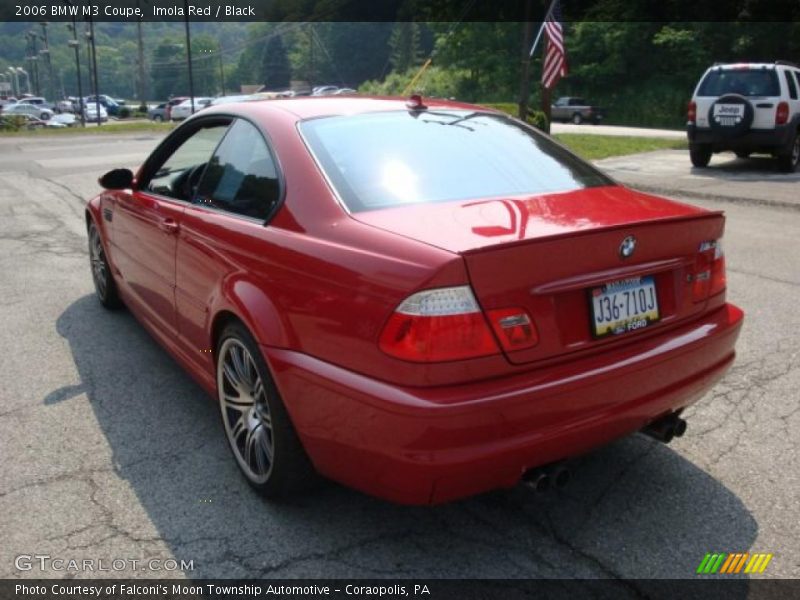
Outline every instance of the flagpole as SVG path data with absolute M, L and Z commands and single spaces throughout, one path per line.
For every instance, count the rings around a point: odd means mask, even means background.
M 546 23 L 547 19 L 551 13 L 555 4 L 557 0 L 552 0 L 549 8 L 545 16 L 529 53 L 529 57 L 533 57 L 536 48 L 540 39 Z

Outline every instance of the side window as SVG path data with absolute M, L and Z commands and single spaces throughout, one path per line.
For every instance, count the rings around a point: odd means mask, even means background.
M 798 92 L 796 82 L 791 72 L 787 69 L 788 70 L 784 70 L 784 75 L 788 86 L 790 98 L 795 100 L 798 99 Z
M 279 199 L 279 184 L 276 166 L 263 137 L 256 127 L 246 121 L 240 119 L 233 124 L 212 158 L 200 183 L 195 202 L 212 206 L 243 215 L 260 219 L 266 219 Z
M 202 174 L 203 169 L 228 128 L 228 124 L 216 122 L 213 126 L 203 127 L 181 143 L 166 159 L 158 168 L 146 187 L 147 190 L 160 195 L 181 200 L 188 201 L 194 196 L 193 192 Z

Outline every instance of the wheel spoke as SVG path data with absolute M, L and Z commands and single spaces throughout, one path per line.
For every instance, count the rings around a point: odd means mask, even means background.
M 234 424 L 230 427 L 231 435 L 232 439 L 236 442 L 242 434 L 247 431 L 246 420 L 244 413 L 241 413 L 239 417 Z
M 252 395 L 254 400 L 258 402 L 262 395 L 265 393 L 263 383 L 260 377 L 257 378 L 253 387 Z
M 253 402 L 240 396 L 235 396 L 227 393 L 223 395 L 223 400 L 226 406 L 232 409 L 242 412 L 253 405 Z
M 266 426 L 260 428 L 259 444 L 268 462 L 271 464 L 272 460 L 272 435 L 271 428 L 267 429 Z
M 260 426 L 254 430 L 251 437 L 252 453 L 255 459 L 256 465 L 259 473 L 266 473 L 269 467 L 270 457 L 265 448 L 264 438 L 265 438 L 263 427 Z
M 225 376 L 232 387 L 240 393 L 242 389 L 242 383 L 234 367 L 230 363 L 226 357 L 223 367 L 224 376 Z
M 240 382 L 249 384 L 250 382 L 247 375 L 247 369 L 245 365 L 247 361 L 246 357 L 244 355 L 244 348 L 231 348 L 231 358 L 233 366 Z

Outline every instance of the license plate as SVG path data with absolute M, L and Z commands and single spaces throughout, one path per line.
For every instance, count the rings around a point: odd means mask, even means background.
M 652 276 L 626 279 L 609 283 L 591 290 L 591 301 L 594 337 L 601 337 L 609 335 L 617 335 L 644 328 L 659 320 L 659 313 L 655 282 Z

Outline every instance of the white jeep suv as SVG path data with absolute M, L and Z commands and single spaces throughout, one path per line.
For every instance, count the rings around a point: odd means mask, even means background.
M 742 159 L 753 153 L 769 153 L 776 157 L 782 170 L 793 173 L 800 162 L 800 66 L 780 61 L 773 64 L 758 63 L 720 64 L 708 69 L 698 83 L 688 108 L 687 125 L 691 162 L 696 167 L 707 167 L 713 152 L 732 151 Z

